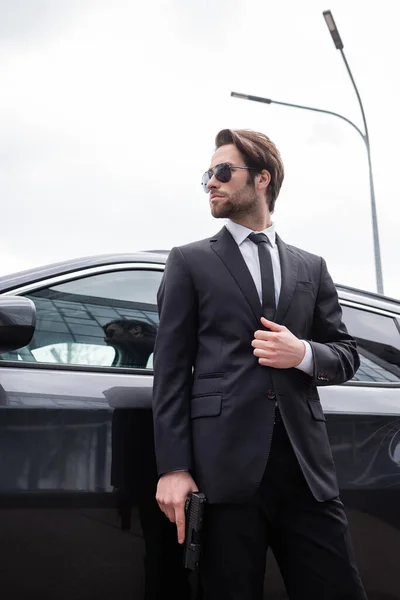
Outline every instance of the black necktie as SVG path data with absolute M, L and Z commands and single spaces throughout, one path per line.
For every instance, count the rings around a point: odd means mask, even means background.
M 258 246 L 258 252 L 260 265 L 262 288 L 262 302 L 263 314 L 267 320 L 272 320 L 274 317 L 276 307 L 275 302 L 275 297 L 274 280 L 271 256 L 269 248 L 269 242 L 267 236 L 263 233 L 252 233 L 247 237 Z

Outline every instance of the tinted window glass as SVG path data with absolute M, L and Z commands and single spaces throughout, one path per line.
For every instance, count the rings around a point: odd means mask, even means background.
M 125 270 L 89 276 L 43 289 L 26 295 L 34 301 L 37 309 L 37 326 L 32 342 L 25 348 L 18 351 L 17 360 L 63 364 L 141 368 L 152 369 L 152 356 L 158 323 L 156 296 L 162 275 L 162 271 L 143 270 Z
M 361 361 L 361 365 L 354 378 L 355 381 L 400 382 L 400 334 L 393 318 L 381 315 L 367 311 L 346 306 L 342 306 L 343 312 L 343 319 L 351 335 L 356 338 Z

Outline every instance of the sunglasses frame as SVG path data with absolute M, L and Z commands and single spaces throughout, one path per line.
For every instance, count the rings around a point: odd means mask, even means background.
M 201 184 L 205 193 L 209 193 L 210 191 L 207 186 L 212 177 L 215 176 L 217 180 L 223 183 L 228 183 L 232 178 L 232 169 L 237 169 L 252 170 L 257 171 L 257 169 L 252 167 L 244 166 L 236 166 L 226 162 L 224 162 L 217 165 L 212 169 L 210 169 L 203 174 L 202 180 Z M 228 167 L 230 175 L 229 179 L 225 180 L 218 177 L 218 172 L 216 172 L 219 167 Z M 205 180 L 208 175 L 208 179 L 206 182 Z

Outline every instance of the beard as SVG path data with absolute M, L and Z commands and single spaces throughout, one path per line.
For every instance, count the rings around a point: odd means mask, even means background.
M 247 183 L 244 187 L 229 195 L 224 195 L 222 200 L 221 200 L 216 204 L 211 204 L 211 213 L 214 218 L 237 218 L 243 215 L 247 215 L 257 211 L 258 201 L 257 197 L 255 193 L 255 188 L 253 184 Z

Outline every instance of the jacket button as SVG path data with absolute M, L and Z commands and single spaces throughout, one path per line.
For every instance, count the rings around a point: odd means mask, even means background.
M 276 399 L 276 395 L 274 391 L 275 390 L 269 390 L 267 393 L 267 397 L 272 400 Z

